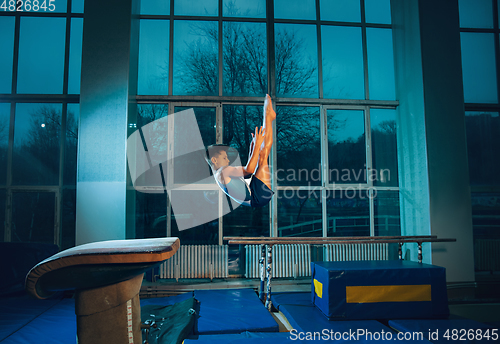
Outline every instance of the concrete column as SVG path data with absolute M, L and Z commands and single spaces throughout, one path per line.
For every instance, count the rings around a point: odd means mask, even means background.
M 447 268 L 447 282 L 474 282 L 474 264 L 470 191 L 467 158 L 459 25 L 458 2 L 446 0 L 392 0 L 392 8 L 397 94 L 400 105 L 398 109 L 398 148 L 401 200 L 402 235 L 436 235 L 442 238 L 457 238 L 457 243 L 446 243 L 424 244 L 424 263 L 430 263 Z M 412 251 L 412 260 L 416 260 L 416 245 L 408 245 Z
M 137 45 L 138 27 L 133 13 L 138 13 L 139 0 L 110 0 L 106 1 L 86 0 L 85 6 L 82 57 L 79 136 L 77 190 L 76 245 L 97 241 L 116 239 L 124 239 L 133 235 L 133 231 L 127 231 L 127 203 L 126 199 L 127 179 L 126 145 L 128 120 L 128 114 L 131 110 L 129 104 L 130 95 L 134 95 L 137 75 Z

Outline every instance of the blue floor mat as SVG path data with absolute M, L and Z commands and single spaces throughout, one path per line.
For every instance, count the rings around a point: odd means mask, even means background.
M 398 331 L 405 332 L 414 332 L 421 333 L 429 340 L 433 343 L 438 343 L 442 344 L 455 342 L 460 343 L 492 343 L 498 341 L 499 337 L 495 340 L 491 337 L 493 328 L 489 325 L 457 316 L 451 316 L 447 319 L 434 319 L 430 320 L 424 319 L 414 319 L 408 320 L 404 319 L 392 320 L 388 322 L 389 326 Z M 482 338 L 488 329 L 489 339 L 485 338 L 479 339 L 479 332 Z
M 313 306 L 311 292 L 282 292 L 280 293 L 272 293 L 271 300 L 274 307 L 279 310 L 281 305 L 294 305 Z
M 260 333 L 244 332 L 240 334 L 209 335 L 201 335 L 194 339 L 186 339 L 183 344 L 228 344 L 259 343 L 288 344 L 290 343 L 303 342 L 298 340 L 291 341 L 289 332 L 273 333 L 270 332 L 266 333 Z
M 61 298 L 50 299 L 46 300 L 37 300 L 30 296 L 24 294 L 24 296 L 5 298 L 0 298 L 0 341 L 1 341 L 20 329 L 41 314 L 61 301 Z
M 223 290 L 198 290 L 194 291 L 195 299 L 200 302 L 199 307 L 200 307 L 199 316 L 195 330 L 195 334 L 224 334 L 239 333 L 247 331 L 254 332 L 279 332 L 279 326 L 252 289 L 225 289 Z
M 413 343 L 430 343 L 426 340 L 406 340 L 402 341 L 398 340 L 396 333 L 381 323 L 375 320 L 328 320 L 315 306 L 299 305 L 281 304 L 280 309 L 294 329 L 290 333 L 293 338 L 305 340 L 309 340 L 316 339 L 317 341 L 334 340 L 341 342 L 360 343 L 400 343 L 404 342 L 408 344 Z
M 31 344 L 35 343 L 54 344 L 61 344 L 76 343 L 76 326 L 75 303 L 74 299 L 63 299 L 57 301 L 51 306 L 42 310 L 44 301 L 51 301 L 49 300 L 36 300 L 24 301 L 17 305 L 18 311 L 14 314 L 11 309 L 9 313 L 4 313 L 3 306 L 1 311 L 2 317 L 11 316 L 19 320 L 28 321 L 7 336 L 0 340 L 1 344 Z M 15 328 L 11 325 L 7 327 L 11 330 Z M 2 319 L 2 333 L 4 322 Z M 18 326 L 21 322 L 14 323 Z M 15 314 L 21 314 L 19 317 Z

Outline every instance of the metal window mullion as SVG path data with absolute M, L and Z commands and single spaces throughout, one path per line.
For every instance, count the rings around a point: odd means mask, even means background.
M 218 245 L 223 245 L 223 209 L 225 198 L 226 200 L 225 193 L 224 195 L 220 189 L 219 191 L 218 214 L 219 215 L 218 224 Z M 216 143 L 219 144 L 223 143 L 223 109 L 222 104 L 216 104 Z
M 277 123 L 275 119 L 273 129 L 272 127 L 274 140 L 272 147 L 271 152 L 269 159 L 272 161 L 269 165 L 269 169 L 271 174 L 271 187 L 276 190 L 277 186 L 277 168 L 274 167 L 277 166 Z M 278 236 L 278 205 L 277 203 L 278 201 L 276 193 L 271 200 L 271 210 L 269 215 L 270 225 L 270 231 L 269 235 L 273 237 Z M 273 108 L 277 113 L 277 105 L 273 102 Z
M 322 236 L 327 238 L 328 234 L 328 213 L 326 195 L 326 188 L 322 188 L 321 194 L 322 200 L 321 205 L 322 203 Z
M 366 24 L 364 0 L 360 0 L 361 16 L 362 41 L 363 61 L 364 80 L 365 86 L 365 99 L 368 100 L 370 99 L 369 92 L 369 85 L 368 62 L 367 44 L 366 29 Z
M 55 217 L 54 240 L 54 244 L 59 245 L 60 249 L 62 246 L 62 208 L 63 194 L 64 176 L 65 154 L 66 131 L 67 121 L 67 105 L 65 102 L 62 109 L 60 141 L 59 168 L 59 178 L 58 189 L 56 193 L 56 207 L 55 205 L 56 213 Z M 67 83 L 64 89 L 64 93 L 67 89 Z M 66 64 L 67 69 L 68 64 Z
M 70 7 L 66 14 L 66 26 L 65 49 L 64 63 L 63 82 L 63 95 L 67 95 L 68 94 L 69 72 L 69 59 L 70 49 L 71 27 L 72 19 L 71 21 Z M 68 6 L 71 6 L 71 0 L 68 0 Z
M 267 51 L 268 79 L 268 92 L 270 96 L 274 99 L 276 98 L 276 85 L 275 68 L 276 70 L 275 61 L 275 45 L 274 14 L 274 0 L 268 0 L 266 9 L 267 27 Z
M 373 182 L 370 177 L 373 170 L 372 147 L 371 124 L 370 112 L 370 108 L 367 106 L 364 111 L 365 129 L 365 136 L 366 144 L 365 142 L 366 152 L 366 164 L 365 169 L 367 173 L 367 178 L 366 183 L 368 187 L 367 196 L 369 199 L 369 218 L 370 232 L 370 236 L 375 236 L 374 215 L 374 202 L 373 197 L 369 197 L 370 193 L 370 190 L 373 186 Z M 360 193 L 362 192 L 360 189 Z
M 222 18 L 223 0 L 219 0 L 218 3 L 219 3 L 218 8 L 219 6 L 218 17 L 218 35 L 219 39 L 218 46 L 218 95 L 221 96 L 223 95 L 223 23 Z
M 4 231 L 4 242 L 11 242 L 12 226 L 12 172 L 13 160 L 14 138 L 16 104 L 12 101 L 10 109 L 10 115 L 9 136 L 8 140 L 7 161 L 7 169 L 6 192 L 5 224 Z
M 174 144 L 175 134 L 174 136 L 175 130 L 174 125 L 169 125 L 168 127 L 167 140 L 168 144 L 167 155 L 167 175 L 165 179 L 165 193 L 167 198 L 166 205 L 167 209 L 166 214 L 167 215 L 166 228 L 167 237 L 171 237 L 172 233 L 172 226 L 171 221 L 172 209 L 170 197 L 173 191 L 171 189 L 174 181 L 173 177 L 174 168 L 172 165 L 174 154 L 173 150 Z M 168 103 L 168 115 L 173 115 L 176 104 L 174 103 Z M 173 121 L 168 121 L 168 124 L 173 123 Z M 169 195 L 168 190 L 170 190 L 170 194 Z
M 173 44 L 174 38 L 174 21 L 173 17 L 174 9 L 174 0 L 170 1 L 169 32 L 169 54 L 168 61 L 169 59 L 168 70 L 168 95 L 173 95 L 173 55 L 174 48 Z
M 321 33 L 320 10 L 320 0 L 316 0 L 316 16 L 317 38 L 317 42 L 318 64 L 318 82 L 319 98 L 322 99 L 323 97 L 323 82 L 322 59 L 322 47 Z
M 329 171 L 328 144 L 328 133 L 327 112 L 327 108 L 323 106 L 320 106 L 320 131 L 321 149 L 322 155 L 321 153 L 322 175 L 322 187 L 329 185 L 329 176 L 328 169 Z
M 500 51 L 499 32 L 498 3 L 496 0 L 492 0 L 493 2 L 493 25 L 495 30 L 494 33 L 494 40 L 495 58 L 496 62 L 497 90 L 497 103 L 500 102 Z
M 17 94 L 17 87 L 18 65 L 19 54 L 20 32 L 20 16 L 16 14 L 15 18 L 14 41 L 13 61 L 12 72 L 12 85 L 11 94 Z
M 322 233 L 323 237 L 328 237 L 328 217 L 325 186 L 329 184 L 329 177 L 328 173 L 329 169 L 328 164 L 328 149 L 327 116 L 327 110 L 324 106 L 320 105 L 320 141 L 322 173 L 322 189 L 321 193 L 322 201 L 322 223 L 323 229 Z
M 274 17 L 274 0 L 266 0 L 266 32 L 267 54 L 267 71 L 268 73 L 267 78 L 268 86 L 267 84 L 268 93 L 274 101 L 273 102 L 274 109 L 277 113 L 276 94 L 276 78 L 275 73 L 276 69 L 275 52 L 275 40 Z M 272 198 L 270 204 L 269 221 L 270 225 L 269 230 L 269 237 L 276 237 L 278 234 L 278 198 L 276 193 Z M 269 166 L 272 172 L 271 179 L 271 186 L 276 189 L 277 171 L 273 166 L 277 166 L 276 121 L 273 127 L 273 134 L 275 138 L 275 142 L 272 147 L 270 158 L 271 162 Z

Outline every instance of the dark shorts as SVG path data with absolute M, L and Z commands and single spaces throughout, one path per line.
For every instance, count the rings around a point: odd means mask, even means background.
M 261 181 L 254 175 L 250 183 L 251 197 L 251 207 L 262 207 L 268 204 L 272 197 L 274 193 L 271 189 Z

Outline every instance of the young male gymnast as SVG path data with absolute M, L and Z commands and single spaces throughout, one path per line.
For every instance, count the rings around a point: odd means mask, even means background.
M 268 159 L 273 142 L 273 133 L 272 124 L 276 117 L 275 111 L 273 110 L 270 96 L 267 94 L 264 104 L 263 126 L 255 128 L 255 133 L 251 133 L 253 138 L 250 145 L 248 163 L 244 166 L 229 166 L 229 160 L 227 154 L 228 146 L 218 144 L 209 146 L 207 149 L 208 162 L 212 169 L 215 180 L 221 189 L 234 200 L 243 205 L 254 207 L 261 207 L 266 205 L 270 200 L 274 193 L 271 189 L 269 166 L 268 165 Z M 252 178 L 249 186 L 244 179 Z

